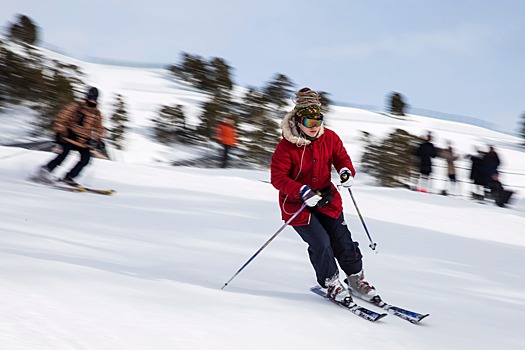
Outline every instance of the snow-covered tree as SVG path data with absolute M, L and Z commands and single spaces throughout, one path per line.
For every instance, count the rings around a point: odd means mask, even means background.
M 125 135 L 127 127 L 126 123 L 129 121 L 128 114 L 126 108 L 126 104 L 123 98 L 120 94 L 117 94 L 113 106 L 113 112 L 110 117 L 111 126 L 109 129 L 109 139 L 117 149 L 122 150 L 124 146 Z

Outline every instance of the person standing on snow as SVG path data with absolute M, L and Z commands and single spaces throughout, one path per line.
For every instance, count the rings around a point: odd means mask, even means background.
M 418 191 L 426 193 L 430 191 L 430 175 L 432 171 L 432 158 L 436 157 L 438 153 L 438 149 L 435 148 L 432 142 L 432 134 L 429 132 L 426 137 L 426 140 L 420 144 L 417 148 L 415 153 L 420 159 L 419 167 L 420 175 L 419 182 Z
M 485 196 L 485 192 L 484 188 L 489 185 L 485 180 L 485 173 L 483 165 L 483 158 L 485 153 L 477 147 L 475 147 L 475 153 L 472 155 L 468 155 L 465 157 L 473 163 L 471 165 L 470 178 L 472 181 L 473 187 L 471 193 L 472 199 L 479 200 L 483 200 Z
M 494 146 L 489 145 L 489 152 L 485 154 L 482 160 L 485 172 L 486 180 L 485 180 L 487 188 L 490 182 L 493 177 L 497 177 L 499 173 L 498 168 L 501 162 L 497 152 L 495 150 Z
M 62 144 L 63 151 L 47 164 L 41 167 L 39 171 L 39 178 L 44 181 L 49 182 L 54 182 L 51 174 L 55 168 L 63 162 L 72 150 L 78 151 L 80 155 L 80 159 L 76 165 L 69 171 L 61 181 L 71 186 L 79 186 L 74 178 L 78 176 L 84 167 L 89 163 L 91 156 L 91 145 L 95 144 L 102 148 L 104 147 L 103 139 L 104 135 L 104 130 L 101 113 L 97 107 L 99 93 L 97 87 L 90 87 L 86 95 L 85 101 L 70 103 L 60 111 L 54 124 L 54 129 L 57 143 Z
M 219 124 L 216 129 L 216 140 L 221 144 L 223 148 L 221 162 L 221 167 L 226 169 L 228 162 L 229 152 L 231 148 L 237 146 L 237 132 L 235 128 L 235 122 L 232 118 L 224 117 Z
M 349 188 L 353 183 L 355 172 L 352 162 L 339 137 L 335 132 L 324 127 L 318 93 L 308 88 L 303 88 L 296 93 L 295 106 L 293 110 L 286 114 L 282 122 L 283 139 L 278 143 L 271 160 L 271 183 L 279 192 L 279 204 L 283 220 L 287 221 L 298 211 L 304 202 L 307 206 L 290 224 L 307 244 L 309 257 L 315 271 L 318 283 L 327 290 L 327 295 L 332 299 L 349 304 L 352 300 L 350 293 L 340 280 L 338 264 L 348 277 L 349 286 L 353 292 L 370 301 L 376 294 L 375 288 L 364 279 L 362 257 L 358 243 L 354 242 L 343 216 L 342 197 L 330 179 L 332 166 L 339 172 L 342 187 Z
M 456 175 L 456 170 L 454 162 L 459 159 L 459 156 L 455 154 L 454 150 L 451 144 L 449 142 L 448 148 L 444 149 L 439 152 L 439 156 L 445 159 L 447 163 L 447 174 L 449 181 L 449 190 L 450 194 L 458 194 L 456 188 L 458 185 Z

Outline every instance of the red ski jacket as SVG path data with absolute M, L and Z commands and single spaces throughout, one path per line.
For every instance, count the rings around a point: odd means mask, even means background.
M 271 162 L 271 182 L 274 187 L 279 190 L 279 204 L 283 220 L 287 221 L 296 213 L 303 203 L 300 197 L 300 190 L 303 185 L 307 185 L 314 190 L 324 190 L 331 187 L 333 195 L 332 202 L 323 208 L 315 207 L 318 211 L 336 219 L 342 212 L 342 197 L 331 180 L 332 165 L 338 172 L 346 166 L 355 176 L 355 170 L 351 160 L 339 136 L 331 130 L 321 127 L 320 131 L 316 140 L 310 141 L 299 136 L 295 128 L 292 114 L 288 113 L 283 120 L 283 138 L 276 147 Z M 293 226 L 303 226 L 309 224 L 311 210 L 308 206 L 289 224 Z

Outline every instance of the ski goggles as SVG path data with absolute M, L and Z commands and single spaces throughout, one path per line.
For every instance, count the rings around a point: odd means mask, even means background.
M 318 117 L 320 118 L 306 118 L 306 117 L 301 119 L 301 124 L 306 127 L 308 128 L 319 127 L 323 124 L 323 116 L 322 114 Z

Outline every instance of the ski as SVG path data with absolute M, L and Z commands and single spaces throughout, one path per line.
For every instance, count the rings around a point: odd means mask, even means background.
M 110 189 L 97 189 L 81 186 L 77 187 L 69 186 L 65 186 L 57 184 L 55 184 L 51 187 L 61 190 L 72 192 L 92 193 L 96 194 L 105 195 L 111 195 L 115 193 L 117 191 Z
M 383 301 L 380 296 L 376 296 L 369 302 L 385 310 L 393 315 L 405 320 L 411 323 L 416 324 L 431 314 L 423 314 L 412 311 L 390 304 Z
M 353 296 L 368 302 L 377 306 L 392 314 L 393 315 L 405 320 L 411 323 L 416 324 L 425 318 L 431 314 L 423 314 L 412 311 L 390 304 L 383 301 L 380 296 L 376 296 L 371 300 L 367 300 L 358 296 L 349 289 Z
M 315 286 L 309 289 L 314 293 L 338 305 L 339 306 L 344 308 L 356 315 L 368 321 L 375 322 L 388 315 L 385 313 L 378 313 L 361 306 L 353 302 L 349 305 L 346 305 L 338 301 L 332 299 L 328 297 L 325 291 L 319 286 Z
M 385 302 L 382 299 L 379 295 L 376 296 L 370 300 L 365 299 L 356 293 L 353 292 L 351 288 L 348 288 L 349 291 L 353 296 L 377 306 L 396 316 L 401 318 L 414 324 L 418 323 L 422 320 L 431 314 L 423 314 L 408 310 Z M 348 280 L 344 278 L 344 283 L 348 285 Z
M 70 192 L 91 193 L 103 195 L 111 195 L 117 192 L 112 189 L 96 189 L 88 187 L 82 186 L 75 187 L 67 185 L 63 185 L 59 182 L 51 181 L 45 181 L 38 177 L 29 177 L 29 180 L 36 183 L 47 186 L 52 188 Z

